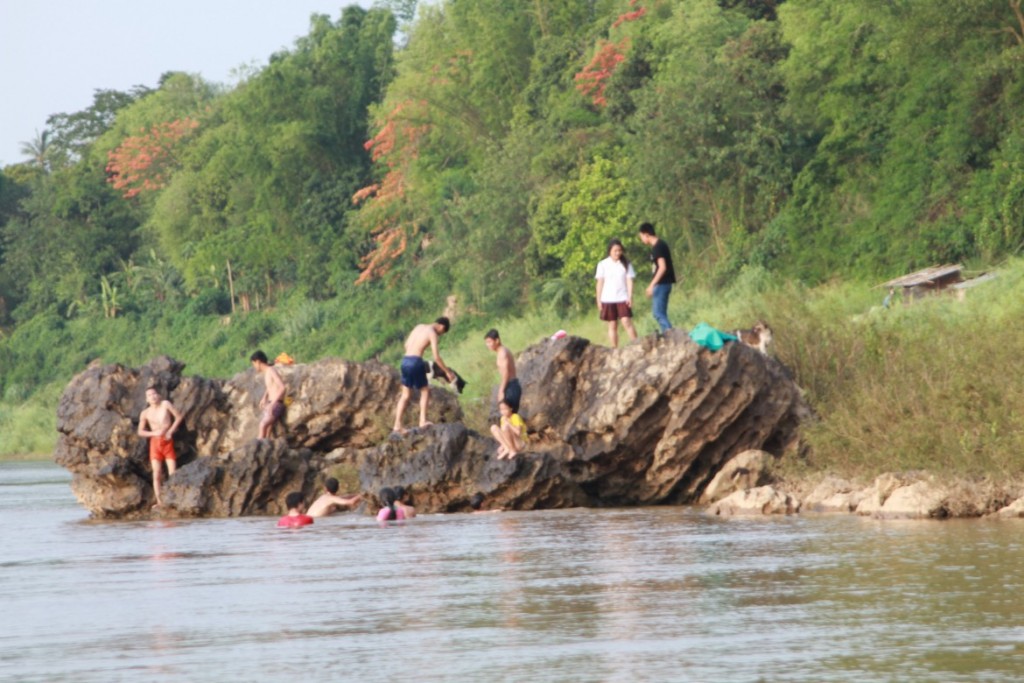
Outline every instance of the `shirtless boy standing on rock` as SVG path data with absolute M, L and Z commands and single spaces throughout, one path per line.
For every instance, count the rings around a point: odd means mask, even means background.
M 410 334 L 405 343 L 405 354 L 401 366 L 401 374 L 402 392 L 397 405 L 393 431 L 400 434 L 405 432 L 402 425 L 403 414 L 415 388 L 420 391 L 420 410 L 419 427 L 425 427 L 430 425 L 427 419 L 429 395 L 426 363 L 422 356 L 429 345 L 435 362 L 446 375 L 450 381 L 454 381 L 454 375 L 445 365 L 438 351 L 439 336 L 444 334 L 451 328 L 448 317 L 439 317 L 433 324 L 418 324 Z
M 176 456 L 172 438 L 182 420 L 182 415 L 168 400 L 164 399 L 156 387 L 149 387 L 146 391 L 147 406 L 140 415 L 137 433 L 141 437 L 149 437 L 149 451 L 156 502 L 155 507 L 162 505 L 161 487 L 162 473 L 162 462 L 166 462 L 169 477 L 174 474 L 176 467 Z
M 501 379 L 498 391 L 497 400 L 499 404 L 504 400 L 512 409 L 513 413 L 519 413 L 522 391 L 521 386 L 517 378 L 514 359 L 510 350 L 502 344 L 498 330 L 493 328 L 485 334 L 485 343 L 489 349 L 497 354 L 496 363 Z
M 251 355 L 250 360 L 256 371 L 264 376 L 265 384 L 265 392 L 259 403 L 259 407 L 263 412 L 259 426 L 259 438 L 264 439 L 269 437 L 272 427 L 284 414 L 285 406 L 284 401 L 286 390 L 284 383 L 277 370 L 269 364 L 268 358 L 263 351 L 258 350 Z

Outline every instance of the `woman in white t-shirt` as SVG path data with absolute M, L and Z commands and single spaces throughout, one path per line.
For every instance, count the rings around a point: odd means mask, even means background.
M 638 337 L 632 322 L 632 297 L 635 272 L 624 253 L 624 247 L 619 239 L 611 239 L 608 246 L 607 257 L 598 264 L 596 274 L 596 298 L 601 320 L 607 321 L 610 342 L 612 347 L 617 347 L 618 339 L 618 323 L 620 319 L 631 341 Z

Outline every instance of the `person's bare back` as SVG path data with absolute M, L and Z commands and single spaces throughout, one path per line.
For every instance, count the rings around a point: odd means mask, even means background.
M 410 333 L 405 343 L 405 356 L 418 356 L 422 357 L 427 347 L 431 346 L 436 360 L 438 336 L 433 324 L 417 324 Z
M 426 348 L 430 346 L 435 364 L 444 372 L 449 381 L 454 381 L 455 375 L 445 366 L 438 349 L 439 336 L 448 332 L 451 322 L 445 317 L 440 317 L 432 324 L 419 324 L 414 327 L 405 342 L 405 354 L 401 367 L 401 394 L 397 405 L 393 432 L 400 434 L 404 432 L 402 418 L 406 407 L 412 396 L 413 389 L 420 392 L 420 412 L 419 427 L 425 427 L 431 424 L 427 419 L 429 396 L 426 362 L 422 359 Z
M 515 412 L 519 411 L 522 389 L 517 377 L 514 356 L 510 350 L 502 344 L 498 329 L 493 328 L 485 334 L 485 343 L 490 350 L 496 353 L 496 364 L 501 380 L 498 390 L 497 399 L 499 403 L 504 400 L 508 402 Z
M 264 372 L 265 386 L 265 393 L 264 398 L 267 403 L 283 402 L 286 391 L 285 385 L 278 371 L 272 366 L 267 365 Z
M 329 493 L 323 493 L 308 507 L 307 514 L 315 518 L 329 515 L 341 509 L 346 509 L 356 504 L 361 500 L 361 496 L 357 494 L 349 496 L 341 496 Z

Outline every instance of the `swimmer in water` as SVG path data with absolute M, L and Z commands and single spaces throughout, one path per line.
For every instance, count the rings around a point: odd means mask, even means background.
M 288 494 L 285 501 L 288 508 L 288 514 L 281 517 L 278 521 L 277 526 L 283 528 L 296 528 L 314 524 L 314 519 L 305 513 L 304 497 L 301 492 L 293 492 Z
M 379 496 L 382 506 L 377 515 L 378 522 L 395 521 L 400 521 L 405 519 L 405 513 L 402 507 L 396 504 L 396 498 L 394 489 L 385 487 L 379 492 Z
M 338 496 L 339 484 L 337 479 L 332 477 L 325 481 L 325 491 L 309 507 L 307 514 L 314 518 L 326 516 L 342 509 L 348 509 L 359 502 L 362 497 L 358 494 L 347 496 Z
M 395 506 L 400 507 L 403 511 L 407 520 L 416 517 L 416 508 L 406 502 L 408 492 L 403 486 L 398 486 L 394 487 L 395 497 Z

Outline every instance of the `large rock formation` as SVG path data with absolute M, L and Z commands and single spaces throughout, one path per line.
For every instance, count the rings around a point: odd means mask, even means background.
M 147 385 L 161 385 L 185 417 L 176 439 L 179 471 L 165 483 L 164 516 L 225 516 L 282 513 L 284 495 L 295 489 L 313 495 L 322 477 L 332 475 L 372 496 L 383 486 L 404 485 L 421 512 L 465 510 L 473 493 L 483 492 L 489 505 L 523 509 L 592 505 L 693 503 L 723 465 L 740 452 L 757 448 L 777 456 L 796 444 L 798 423 L 810 414 L 800 392 L 779 362 L 743 345 L 731 344 L 714 353 L 696 345 L 682 332 L 672 331 L 661 338 L 649 337 L 619 349 L 600 347 L 580 338 L 546 340 L 526 350 L 516 362 L 524 389 L 522 412 L 531 433 L 529 450 L 512 461 L 495 459 L 496 442 L 465 428 L 455 395 L 432 387 L 431 419 L 439 424 L 400 437 L 388 435 L 399 384 L 396 370 L 376 362 L 354 363 L 336 359 L 279 368 L 292 396 L 283 428 L 272 440 L 256 441 L 261 378 L 251 369 L 227 381 L 182 376 L 183 364 L 163 356 L 136 370 L 116 365 L 89 368 L 71 381 L 58 408 L 59 443 L 54 459 L 74 474 L 72 487 L 81 502 L 96 516 L 131 517 L 147 515 L 154 501 L 146 442 L 135 434 Z
M 175 437 L 179 470 L 167 483 L 165 514 L 227 516 L 281 512 L 285 495 L 292 490 L 311 492 L 324 463 L 321 454 L 341 446 L 364 447 L 381 442 L 388 434 L 400 385 L 397 371 L 378 362 L 353 363 L 331 358 L 310 365 L 278 366 L 291 396 L 283 424 L 277 426 L 274 441 L 256 442 L 260 412 L 256 409 L 263 390 L 262 378 L 251 369 L 225 381 L 181 376 L 185 365 L 164 355 L 137 369 L 116 365 L 92 366 L 69 382 L 57 410 L 58 443 L 54 461 L 73 472 L 72 488 L 81 503 L 97 517 L 133 517 L 147 515 L 154 502 L 147 441 L 137 436 L 138 418 L 145 405 L 145 389 L 153 384 L 163 389 L 185 418 Z M 455 395 L 432 389 L 430 418 L 441 423 L 463 419 Z
M 523 415 L 544 446 L 569 446 L 567 468 L 590 496 L 607 504 L 684 503 L 694 501 L 728 459 L 748 449 L 760 449 L 779 455 L 796 441 L 798 423 L 810 414 L 798 387 L 790 380 L 782 364 L 745 345 L 731 343 L 716 353 L 695 345 L 683 331 L 672 330 L 662 338 L 648 337 L 618 350 L 592 344 L 585 339 L 570 337 L 528 348 L 517 362 L 524 387 Z

